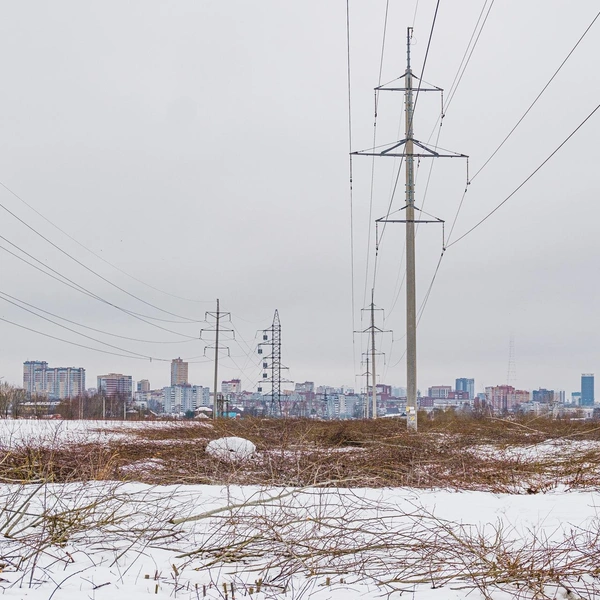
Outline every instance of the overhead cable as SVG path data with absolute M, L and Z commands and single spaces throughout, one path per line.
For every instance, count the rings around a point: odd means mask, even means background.
M 41 272 L 62 284 L 73 289 L 98 301 L 108 305 L 130 316 L 151 326 L 178 336 L 190 339 L 198 339 L 198 336 L 190 336 L 162 326 L 147 320 L 144 316 L 121 307 L 99 296 L 77 284 L 51 267 L 47 266 L 41 261 L 1 235 L 0 238 L 10 244 L 45 268 L 57 274 L 55 275 L 48 272 L 1 245 L 0 250 L 2 250 L 35 269 Z M 162 319 L 157 319 L 163 321 Z
M 191 299 L 176 295 L 156 287 L 134 276 L 110 262 L 94 251 L 80 242 L 75 238 L 61 228 L 39 211 L 11 189 L 0 180 L 0 186 L 2 187 L 40 217 L 68 238 L 106 264 L 120 272 L 128 277 L 149 288 L 171 297 L 182 300 L 195 303 L 208 303 L 208 301 Z
M 69 344 L 75 346 L 101 353 L 133 359 L 140 360 L 148 360 L 152 361 L 154 360 L 162 362 L 171 362 L 172 359 L 167 359 L 152 357 L 145 357 L 119 353 L 92 347 L 52 335 L 23 325 L 2 317 L 0 317 L 0 321 L 7 323 L 42 336 Z M 211 362 L 209 358 L 205 361 L 195 361 L 198 362 Z M 188 362 L 193 362 L 187 358 Z
M 547 164 L 550 160 L 585 124 L 600 108 L 600 103 L 592 111 L 560 144 L 528 177 L 524 180 L 501 202 L 491 211 L 477 223 L 453 242 L 449 244 L 445 247 L 449 248 L 459 242 L 476 229 L 490 217 L 509 200 L 531 179 Z
M 4 296 L 31 308 L 39 311 L 79 327 L 105 335 L 135 342 L 151 344 L 175 344 L 188 343 L 192 341 L 196 341 L 200 338 L 193 338 L 182 340 L 160 341 L 162 340 L 147 340 L 125 336 L 88 326 L 61 316 L 41 308 L 0 290 L 0 295 Z
M 599 11 L 583 33 L 545 85 L 514 126 L 498 146 L 479 169 L 472 177 L 471 180 L 472 182 L 494 157 L 514 132 L 544 93 L 558 74 L 597 20 L 600 16 L 600 12 Z
M 353 203 L 353 166 L 352 143 L 352 115 L 351 92 L 351 65 L 350 42 L 350 21 L 349 0 L 346 0 L 346 31 L 347 53 L 347 83 L 348 105 L 348 131 L 349 153 L 349 190 L 350 212 L 350 240 L 351 284 L 351 307 L 352 331 L 356 330 L 355 321 L 355 278 L 354 247 L 354 226 Z M 355 372 L 356 370 L 356 348 L 354 334 L 352 335 L 353 351 L 353 366 Z
M 23 220 L 1 203 L 0 207 L 33 232 L 53 247 L 82 267 L 105 282 L 129 296 L 159 311 L 184 320 L 184 322 L 193 323 L 198 323 L 203 321 L 183 316 L 161 308 L 131 293 L 108 279 L 89 267 L 60 247 Z

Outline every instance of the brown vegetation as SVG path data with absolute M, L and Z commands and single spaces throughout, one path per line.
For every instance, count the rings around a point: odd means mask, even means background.
M 350 487 L 408 486 L 425 488 L 440 487 L 523 493 L 542 492 L 562 484 L 570 488 L 597 486 L 600 480 L 600 428 L 596 423 L 538 418 L 511 420 L 459 416 L 444 413 L 431 420 L 422 414 L 419 434 L 408 432 L 404 420 L 383 418 L 375 421 L 328 421 L 260 419 L 224 420 L 197 423 L 165 422 L 163 426 L 143 427 L 131 430 L 130 440 L 53 447 L 35 446 L 31 442 L 10 450 L 0 451 L 0 482 L 37 481 L 116 480 L 166 484 L 217 483 L 294 486 L 327 485 L 331 482 L 341 482 Z M 241 463 L 222 461 L 208 455 L 204 450 L 209 441 L 224 436 L 241 436 L 255 443 L 258 452 L 252 460 Z

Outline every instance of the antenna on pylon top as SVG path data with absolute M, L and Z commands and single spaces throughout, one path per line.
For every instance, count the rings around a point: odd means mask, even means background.
M 413 28 L 408 26 L 407 31 L 407 70 L 410 70 L 411 66 L 410 65 L 410 43 L 412 36 L 413 32 Z

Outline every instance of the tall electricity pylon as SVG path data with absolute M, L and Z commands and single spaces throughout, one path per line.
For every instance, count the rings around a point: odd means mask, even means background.
M 289 368 L 281 364 L 281 325 L 279 317 L 278 310 L 275 310 L 273 322 L 270 328 L 263 330 L 263 340 L 258 346 L 258 353 L 262 354 L 263 346 L 271 346 L 271 354 L 263 357 L 263 377 L 261 383 L 271 383 L 272 394 L 271 395 L 271 411 L 273 415 L 277 410 L 279 416 L 283 416 L 281 402 L 281 383 L 289 380 L 281 380 L 281 371 Z M 262 392 L 262 385 L 257 389 Z
M 399 91 L 405 93 L 405 138 L 397 142 L 375 149 L 351 153 L 357 155 L 383 157 L 401 157 L 405 165 L 406 191 L 406 219 L 399 220 L 386 218 L 377 219 L 377 223 L 406 223 L 406 277 L 407 381 L 407 428 L 417 431 L 417 369 L 416 336 L 417 318 L 416 301 L 415 250 L 415 223 L 443 223 L 442 219 L 426 220 L 415 220 L 415 210 L 421 211 L 415 205 L 414 158 L 469 158 L 465 155 L 451 152 L 443 154 L 414 138 L 413 125 L 414 116 L 413 79 L 419 80 L 416 93 L 433 91 L 442 93 L 443 89 L 436 87 L 421 87 L 422 80 L 412 73 L 410 58 L 410 46 L 413 28 L 409 27 L 407 31 L 407 65 L 405 73 L 399 79 L 404 78 L 404 87 L 390 87 L 386 85 L 375 88 L 376 92 L 389 91 L 395 92 Z M 415 146 L 419 149 L 415 153 Z

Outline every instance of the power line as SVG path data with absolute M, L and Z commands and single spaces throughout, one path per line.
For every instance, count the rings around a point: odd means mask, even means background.
M 413 18 L 413 28 L 414 28 L 416 20 L 419 4 L 419 0 L 416 0 L 416 3 Z
M 422 81 L 427 63 L 430 48 L 438 13 L 440 2 L 440 0 L 437 1 L 428 40 L 421 73 L 421 77 L 419 80 L 419 84 L 416 91 L 414 104 L 413 107 L 413 114 L 410 125 L 412 128 L 412 120 L 414 120 L 414 115 L 416 110 L 417 104 L 421 89 Z M 388 207 L 385 219 L 388 219 L 390 214 L 397 187 L 403 164 L 403 156 L 402 158 L 398 170 L 394 186 Z M 386 228 L 386 223 L 384 223 L 379 241 L 381 242 Z M 372 285 L 375 286 L 375 280 Z
M 81 344 L 40 331 L 1 317 L 0 316 L 0 321 L 4 322 L 45 337 L 66 343 L 71 345 L 101 353 L 133 359 L 166 362 L 170 362 L 172 359 L 167 359 L 152 357 L 133 356 L 128 354 L 123 354 L 96 348 Z M 205 361 L 195 361 L 198 362 L 210 362 L 210 358 Z M 190 359 L 189 362 L 193 362 Z
M 0 299 L 22 310 L 38 317 L 70 332 L 90 340 L 120 351 L 129 353 L 138 357 L 141 357 L 145 359 L 152 359 L 159 360 L 155 357 L 152 357 L 148 355 L 128 350 L 93 337 L 78 331 L 37 313 L 33 310 L 27 308 L 5 297 L 0 296 Z
M 419 311 L 418 324 L 420 322 L 429 299 L 441 265 L 446 249 L 450 247 L 468 235 L 484 222 L 526 184 L 571 138 L 599 109 L 599 104 L 563 142 L 508 196 L 496 207 L 474 226 L 452 243 L 447 243 L 443 249 Z M 576 43 L 516 124 L 472 178 L 467 183 L 462 196 L 448 236 L 448 241 L 450 240 L 466 195 L 470 183 L 487 165 L 494 157 L 528 114 L 549 86 L 600 16 L 600 11 L 587 27 Z M 450 98 L 452 99 L 461 80 L 486 21 L 493 4 L 493 0 L 470 54 L 469 59 L 465 65 L 461 76 Z M 406 353 L 405 351 L 398 361 L 391 366 L 395 366 L 402 360 Z M 485 4 L 475 27 L 474 32 L 485 8 Z M 449 101 L 442 118 L 446 115 L 450 102 Z M 469 49 L 470 41 L 465 54 Z M 464 55 L 459 70 L 464 60 Z
M 449 90 L 452 99 L 456 92 L 459 84 L 471 59 L 474 50 L 480 37 L 484 27 L 487 21 L 487 17 L 493 5 L 493 1 L 489 8 L 488 12 L 475 41 L 475 43 L 471 49 L 471 45 L 484 12 L 487 5 L 488 0 L 485 0 L 484 4 L 478 18 L 460 63 Z M 435 124 L 428 138 L 427 145 L 429 143 L 436 129 L 438 129 L 438 138 L 439 140 L 440 131 L 445 117 L 449 109 L 449 102 L 444 106 L 442 99 L 442 111 Z M 471 50 L 467 61 L 464 65 L 465 58 L 469 52 L 469 47 Z M 456 82 L 460 74 L 460 79 L 457 84 Z
M 489 213 L 474 226 L 452 243 L 446 245 L 440 256 L 433 276 L 424 299 L 420 308 L 419 315 L 419 323 L 421 319 L 429 298 L 438 273 L 440 268 L 441 263 L 446 250 L 464 238 L 476 229 L 522 188 L 577 132 L 600 108 L 600 103 L 565 139 L 531 174 L 500 203 Z M 398 362 L 403 359 L 403 355 Z
M 5 292 L 0 291 L 0 295 L 4 296 L 29 307 L 54 317 L 82 328 L 113 337 L 135 342 L 153 344 L 175 344 L 188 343 L 199 339 L 200 338 L 195 338 L 183 340 L 163 341 L 157 340 L 147 340 L 125 336 L 88 326 L 66 318 L 46 310 L 20 299 Z
M 45 268 L 55 273 L 58 277 L 35 265 L 1 245 L 0 249 L 4 251 L 33 268 L 41 272 L 62 284 L 73 289 L 98 301 L 108 305 L 138 320 L 158 329 L 183 337 L 190 339 L 199 339 L 196 337 L 187 335 L 148 321 L 140 314 L 123 308 L 99 296 L 77 284 L 51 267 L 47 266 L 41 261 L 4 237 L 0 235 L 0 239 L 3 239 L 24 254 L 37 262 Z M 154 320 L 164 321 L 165 320 L 154 318 Z
M 410 121 L 406 130 L 411 132 L 416 108 L 420 94 L 429 54 L 438 14 L 440 4 L 440 0 L 436 4 L 435 11 L 433 17 L 426 49 L 422 68 L 414 103 L 411 108 Z M 376 242 L 376 249 L 372 289 L 376 287 L 377 270 L 379 253 L 379 246 L 384 235 L 394 199 L 404 161 L 404 156 L 402 156 L 400 162 L 387 210 L 386 216 L 383 220 L 384 222 L 381 237 Z M 418 2 L 415 11 L 415 19 L 418 6 Z M 398 295 L 402 288 L 402 283 L 398 291 Z M 375 139 L 373 144 L 375 147 Z M 431 177 L 431 169 L 429 175 Z
M 482 219 L 462 235 L 453 242 L 449 244 L 445 247 L 449 248 L 459 242 L 476 229 L 482 224 L 521 189 L 526 183 L 536 175 L 538 171 L 542 169 L 545 165 L 585 124 L 600 108 L 600 103 L 560 144 L 539 166 L 500 203 Z
M 592 21 L 551 77 L 515 125 L 481 167 L 472 177 L 471 181 L 475 179 L 477 176 L 487 165 L 494 157 L 507 141 L 544 93 L 561 70 L 570 57 L 574 52 L 596 21 L 600 16 L 600 12 L 598 12 Z
M 122 292 L 139 301 L 159 311 L 184 320 L 184 322 L 196 323 L 203 322 L 200 320 L 196 320 L 165 310 L 129 292 L 98 273 L 61 248 L 46 237 L 11 211 L 0 202 L 0 207 L 41 238 L 56 249 L 91 273 Z
M 453 83 L 449 92 L 449 98 L 446 106 L 446 110 L 448 109 L 452 101 L 461 82 L 479 39 L 484 28 L 495 0 L 492 0 L 478 34 L 472 47 L 467 60 L 457 82 L 455 77 L 456 84 L 453 91 L 452 89 Z M 487 0 L 486 1 L 483 7 L 466 50 L 465 56 L 468 49 L 481 17 L 487 3 Z M 457 72 L 457 77 L 464 60 L 464 56 Z
M 366 302 L 368 285 L 368 278 L 371 246 L 372 224 L 372 215 L 374 195 L 375 163 L 375 156 L 373 156 L 371 163 L 370 195 L 369 202 L 367 246 L 367 252 L 365 268 L 365 281 L 363 297 L 363 306 Z M 381 81 L 385 50 L 385 46 L 389 8 L 389 0 L 386 3 L 380 58 L 378 81 L 377 87 L 381 87 Z M 376 89 L 374 95 L 374 113 L 373 136 L 373 147 L 376 147 L 378 106 L 379 91 Z M 374 267 L 374 279 L 375 277 L 377 259 L 376 257 Z
M 489 163 L 512 135 L 544 93 L 558 74 L 584 38 L 596 21 L 600 15 L 599 11 L 575 44 L 536 97 L 526 110 L 521 117 L 502 141 L 479 169 L 473 176 L 467 184 L 463 193 L 448 236 L 448 240 L 450 240 L 463 205 L 470 184 Z
M 103 262 L 113 268 L 125 275 L 149 288 L 174 298 L 190 302 L 199 303 L 208 303 L 208 301 L 195 300 L 176 295 L 165 291 L 153 286 L 134 276 L 112 263 L 80 242 L 49 219 L 43 214 L 31 205 L 0 180 L 0 185 L 7 191 L 31 210 L 51 225 L 68 238 Z
M 353 205 L 353 166 L 352 143 L 352 116 L 351 93 L 351 65 L 350 42 L 350 21 L 349 0 L 346 0 L 346 27 L 347 49 L 347 71 L 348 105 L 348 125 L 349 147 L 349 189 L 350 211 L 350 232 L 351 276 L 351 297 L 352 329 L 354 332 L 355 326 L 355 276 L 354 253 L 354 228 Z M 354 335 L 352 336 L 353 350 L 353 360 L 354 372 L 356 372 L 356 351 Z

